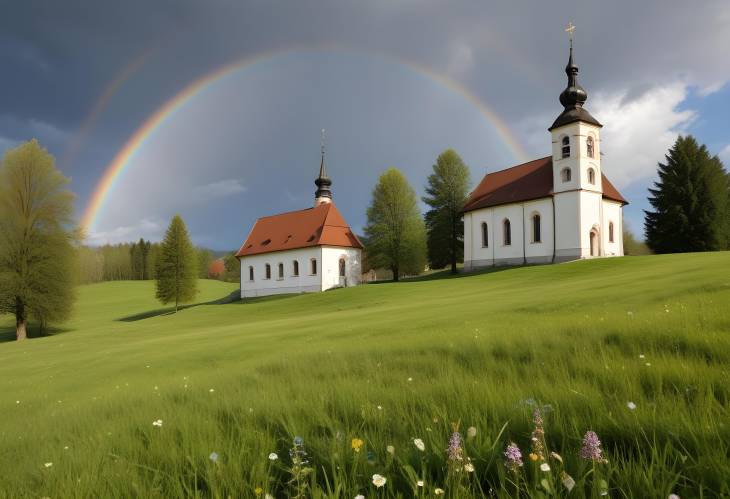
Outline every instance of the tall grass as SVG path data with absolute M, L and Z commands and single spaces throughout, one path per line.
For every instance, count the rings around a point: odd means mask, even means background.
M 730 253 L 605 260 L 519 269 L 454 279 L 371 286 L 311 295 L 192 307 L 176 315 L 155 315 L 150 283 L 112 283 L 83 287 L 77 316 L 64 333 L 22 344 L 0 343 L 0 497 L 256 497 L 293 495 L 290 450 L 295 436 L 301 437 L 308 456 L 307 494 L 316 497 L 430 497 L 441 487 L 447 497 L 598 496 L 603 479 L 611 497 L 713 497 L 730 495 L 730 375 Z M 543 409 L 546 446 L 563 458 L 563 464 L 551 459 L 548 473 L 528 458 L 534 408 Z M 465 439 L 464 450 L 476 469 L 456 479 L 445 452 L 456 423 Z M 581 439 L 588 429 L 599 434 L 608 463 L 595 463 L 580 459 Z M 504 467 L 504 448 L 512 440 L 521 447 L 525 463 L 516 476 Z M 205 282 L 201 303 L 230 293 L 227 284 Z M 561 469 L 577 482 L 570 494 L 561 481 Z M 371 482 L 375 473 L 388 480 L 380 489 Z M 424 440 L 425 452 L 413 445 L 414 437 Z M 364 441 L 358 453 L 352 447 L 352 439 Z M 466 438 L 466 428 L 476 427 L 476 437 Z

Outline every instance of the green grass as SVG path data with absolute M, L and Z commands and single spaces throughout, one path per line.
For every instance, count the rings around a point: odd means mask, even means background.
M 457 278 L 362 286 L 313 295 L 279 297 L 224 304 L 214 302 L 236 290 L 234 285 L 204 280 L 200 303 L 175 315 L 161 314 L 150 282 L 115 282 L 80 287 L 75 318 L 50 337 L 0 344 L 0 497 L 255 497 L 256 486 L 276 497 L 288 497 L 289 449 L 296 434 L 303 438 L 313 467 L 311 495 L 333 497 L 412 497 L 416 473 L 425 479 L 424 497 L 440 486 L 452 497 L 514 496 L 514 479 L 501 462 L 505 445 L 514 440 L 522 449 L 526 461 L 518 482 L 522 494 L 541 498 L 539 478 L 550 476 L 548 486 L 560 495 L 566 495 L 556 476 L 562 465 L 551 460 L 552 474 L 541 473 L 528 459 L 533 404 L 544 406 L 546 443 L 564 457 L 564 468 L 578 482 L 570 497 L 596 496 L 599 479 L 607 482 L 611 497 L 717 497 L 730 493 L 730 252 L 610 259 L 514 269 Z M 446 450 L 453 422 L 479 430 L 465 447 L 477 470 L 459 485 L 447 472 Z M 590 429 L 599 433 L 609 462 L 594 467 L 578 458 L 582 435 Z M 383 474 L 389 482 L 378 491 L 370 482 L 373 473 Z M 11 335 L 11 319 L 0 317 L 0 337 Z M 366 442 L 359 454 L 349 444 L 355 436 Z M 418 452 L 411 439 L 423 438 L 427 452 Z M 279 453 L 279 461 L 268 461 L 269 452 Z

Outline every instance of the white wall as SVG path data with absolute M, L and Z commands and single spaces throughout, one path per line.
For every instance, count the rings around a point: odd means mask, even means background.
M 603 226 L 604 228 L 602 240 L 603 239 L 604 256 L 624 256 L 623 243 L 623 226 L 622 205 L 616 202 L 603 199 Z M 613 221 L 614 229 L 614 240 L 612 244 L 609 240 L 609 223 Z
M 361 250 L 356 248 L 332 247 L 322 247 L 322 290 L 343 286 L 350 287 L 360 284 L 361 276 Z M 342 280 L 339 275 L 339 262 L 341 258 L 345 258 L 345 266 L 346 276 Z

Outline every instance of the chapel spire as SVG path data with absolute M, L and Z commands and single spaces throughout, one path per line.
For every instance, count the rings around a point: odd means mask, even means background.
M 325 165 L 325 130 L 322 128 L 321 143 L 321 159 L 319 175 L 317 179 L 314 182 L 317 187 L 315 194 L 315 206 L 324 203 L 331 203 L 332 194 L 330 188 L 332 183 L 331 179 L 327 177 Z

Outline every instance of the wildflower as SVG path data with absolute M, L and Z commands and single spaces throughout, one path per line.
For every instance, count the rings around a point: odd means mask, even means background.
M 382 406 L 380 405 L 378 405 L 377 408 L 378 410 L 382 410 Z
M 668 496 L 668 499 L 680 499 L 680 497 L 676 494 L 673 493 Z
M 535 427 L 531 435 L 532 447 L 532 453 L 530 457 L 533 461 L 537 460 L 532 458 L 532 454 L 536 455 L 541 462 L 545 460 L 544 454 L 545 450 L 544 443 L 544 436 L 543 419 L 540 410 L 537 406 L 533 412 L 533 422 Z
M 549 472 L 550 471 L 550 467 L 548 463 L 542 463 L 540 466 L 541 471 L 545 472 Z
M 417 438 L 413 440 L 415 446 L 421 451 L 425 451 L 425 445 L 422 439 L 418 438 Z
M 408 379 L 409 382 L 412 382 L 413 380 L 412 376 L 411 378 L 410 376 Z
M 562 483 L 568 491 L 569 492 L 574 488 L 575 484 L 575 480 L 569 475 L 564 471 L 561 474 L 561 481 Z
M 152 425 L 156 427 L 161 427 L 163 423 L 164 422 L 160 419 L 153 421 Z
M 358 495 L 353 498 L 355 499 L 365 499 L 365 496 L 361 494 L 358 494 Z
M 467 433 L 467 438 L 469 438 L 470 439 L 475 437 L 477 433 L 477 431 L 476 427 L 472 426 L 468 428 Z
M 219 458 L 219 456 L 216 452 L 212 452 L 209 457 L 209 459 L 213 462 L 217 462 Z
M 533 453 L 530 453 L 529 456 L 530 460 L 533 461 L 537 461 L 538 459 L 538 458 L 537 454 Z
M 378 488 L 383 487 L 386 483 L 387 482 L 386 478 L 378 474 L 374 474 L 372 477 L 372 483 Z
M 517 472 L 519 468 L 523 466 L 522 457 L 521 451 L 517 445 L 512 441 L 507 447 L 504 453 L 505 459 L 505 465 L 510 471 Z
M 645 357 L 645 355 L 644 354 L 640 354 L 639 357 L 640 359 L 644 359 Z
M 274 496 L 268 493 L 265 495 L 265 499 L 274 499 Z
M 436 488 L 434 491 L 434 494 L 437 495 L 442 495 L 444 494 L 444 490 L 440 488 Z
M 261 487 L 256 487 L 254 490 L 256 496 L 260 496 L 262 494 L 263 490 Z
M 364 441 L 358 438 L 354 438 L 351 442 L 352 449 L 357 453 L 359 453 L 361 449 L 364 444 Z
M 467 462 L 467 464 L 465 464 L 464 469 L 466 472 L 471 473 L 475 471 L 475 467 L 474 466 L 471 462 Z
M 46 462 L 48 463 L 44 463 L 44 467 L 47 468 L 49 468 L 53 466 L 53 463 L 51 462 Z
M 20 400 L 16 400 L 16 404 L 20 404 Z
M 416 483 L 417 487 L 423 487 L 424 485 L 424 481 L 422 480 L 418 480 Z
M 210 388 L 209 391 L 209 393 L 213 393 L 215 390 L 212 388 Z
M 278 459 L 278 455 L 277 454 L 272 452 L 272 453 L 269 454 L 268 459 L 271 461 L 276 461 Z
M 561 463 L 563 463 L 563 460 L 561 456 L 555 452 L 551 452 L 550 455 L 551 457 L 555 459 Z
M 462 440 L 461 435 L 458 431 L 454 431 L 449 441 L 449 446 L 446 451 L 448 455 L 449 460 L 454 461 L 462 461 L 463 457 Z
M 597 462 L 607 462 L 602 455 L 601 443 L 596 433 L 592 431 L 587 431 L 583 439 L 580 455 L 583 459 L 590 460 Z
M 386 448 L 387 452 L 392 455 L 394 455 L 395 451 L 395 450 L 394 446 L 390 445 L 389 444 Z
M 637 407 L 635 403 L 631 401 L 630 400 L 627 404 L 628 409 L 632 410 L 632 411 L 636 409 L 636 407 Z

